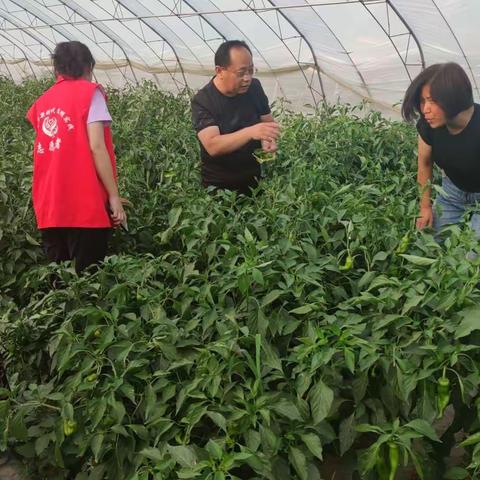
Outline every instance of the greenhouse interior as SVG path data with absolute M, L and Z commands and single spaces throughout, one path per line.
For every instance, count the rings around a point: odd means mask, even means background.
M 477 480 L 480 476 L 480 103 L 480 0 L 0 0 L 0 480 Z
M 412 79 L 426 66 L 439 62 L 454 61 L 460 64 L 470 76 L 477 99 L 480 61 L 476 26 L 480 20 L 479 4 L 474 0 L 364 0 L 290 0 L 286 1 L 246 0 L 189 1 L 123 0 L 60 1 L 54 0 L 2 0 L 0 12 L 1 38 L 0 73 L 17 81 L 27 77 L 37 78 L 47 73 L 51 63 L 50 57 L 57 43 L 74 39 L 85 43 L 90 47 L 96 61 L 96 78 L 99 82 L 117 86 L 149 80 L 172 92 L 200 88 L 213 73 L 213 55 L 219 44 L 229 39 L 245 40 L 253 50 L 254 64 L 270 98 L 285 97 L 298 109 L 307 104 L 317 105 L 324 100 L 355 104 L 366 99 L 378 108 L 395 111 Z

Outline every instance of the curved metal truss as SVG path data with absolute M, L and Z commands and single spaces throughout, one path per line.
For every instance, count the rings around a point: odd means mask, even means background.
M 296 97 L 296 104 L 309 101 L 314 105 L 333 100 L 357 101 L 365 97 L 381 106 L 389 107 L 398 100 L 413 77 L 427 64 L 439 61 L 459 61 L 470 75 L 477 97 L 479 93 L 480 56 L 466 40 L 468 35 L 459 31 L 458 15 L 453 15 L 452 2 L 445 0 L 0 0 L 0 73 L 16 80 L 24 76 L 37 76 L 49 70 L 51 52 L 57 42 L 77 39 L 90 46 L 97 61 L 97 76 L 116 85 L 151 78 L 161 86 L 179 91 L 200 86 L 213 73 L 213 54 L 220 43 L 228 39 L 244 39 L 251 46 L 260 77 L 264 78 L 274 96 Z M 477 0 L 459 0 L 474 25 L 480 19 L 480 5 Z M 424 25 L 426 16 L 437 23 L 427 32 Z M 438 36 L 438 49 L 431 45 L 434 34 Z

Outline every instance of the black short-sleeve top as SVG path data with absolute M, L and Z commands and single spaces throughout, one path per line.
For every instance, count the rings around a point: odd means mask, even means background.
M 221 135 L 228 134 L 253 125 L 261 121 L 261 116 L 269 114 L 270 110 L 268 99 L 258 79 L 253 79 L 249 89 L 244 93 L 232 97 L 222 94 L 216 87 L 212 79 L 206 86 L 199 90 L 192 100 L 192 115 L 194 127 L 197 133 L 210 126 L 218 126 Z M 257 179 L 260 175 L 260 167 L 253 155 L 254 150 L 260 147 L 260 141 L 250 141 L 240 149 L 227 155 L 211 157 L 201 144 L 202 180 L 203 184 L 238 190 L 243 190 L 255 185 Z
M 459 189 L 468 192 L 480 192 L 480 105 L 475 104 L 473 115 L 466 127 L 459 134 L 451 134 L 448 130 L 446 126 L 435 128 L 430 127 L 423 116 L 417 121 L 417 131 L 424 142 L 431 146 L 432 150 L 432 159 L 445 173 Z

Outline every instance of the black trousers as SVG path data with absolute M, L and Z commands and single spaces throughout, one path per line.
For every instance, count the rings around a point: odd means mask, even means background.
M 89 266 L 96 264 L 103 260 L 107 252 L 108 242 L 112 234 L 112 228 L 87 228 L 71 227 L 67 228 L 60 227 L 56 228 L 48 228 L 40 230 L 42 235 L 43 247 L 46 255 L 49 260 L 55 262 L 59 262 L 69 260 L 74 260 L 75 264 L 75 270 L 79 273 Z

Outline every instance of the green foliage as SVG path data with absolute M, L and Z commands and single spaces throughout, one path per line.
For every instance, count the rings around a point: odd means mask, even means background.
M 113 253 L 99 270 L 78 277 L 70 265 L 44 265 L 30 204 L 31 151 L 33 134 L 23 117 L 29 105 L 47 84 L 32 83 L 16 86 L 2 79 L 0 89 L 2 129 L 0 183 L 0 289 L 0 356 L 5 377 L 0 392 L 0 449 L 10 448 L 30 461 L 39 478 L 159 480 L 188 479 L 320 479 L 320 467 L 326 453 L 343 455 L 357 450 L 362 478 L 377 478 L 381 458 L 388 468 L 388 447 L 397 445 L 401 464 L 412 464 L 423 478 L 429 479 L 428 457 L 439 442 L 431 425 L 436 417 L 436 382 L 445 369 L 452 388 L 469 406 L 475 403 L 480 382 L 478 340 L 479 261 L 465 260 L 474 243 L 468 230 L 453 226 L 443 247 L 428 233 L 414 232 L 416 209 L 414 130 L 409 126 L 348 107 L 329 107 L 312 115 L 294 114 L 276 106 L 284 130 L 276 160 L 263 164 L 265 178 L 250 199 L 231 192 L 207 192 L 198 185 L 198 145 L 190 123 L 188 98 L 164 94 L 149 85 L 109 93 L 122 193 L 133 202 L 129 220 L 130 233 L 116 232 Z M 468 471 L 458 467 L 449 478 L 467 478 Z M 469 469 L 479 468 L 477 447 Z M 351 269 L 341 269 L 349 255 L 354 260 Z

